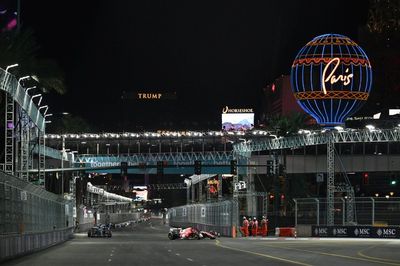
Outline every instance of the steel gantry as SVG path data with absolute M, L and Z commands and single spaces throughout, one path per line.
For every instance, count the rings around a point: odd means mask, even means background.
M 21 81 L 29 77 L 25 77 L 18 79 L 13 75 L 8 72 L 9 67 L 18 66 L 16 65 L 10 66 L 5 70 L 0 67 L 0 88 L 5 94 L 5 144 L 4 148 L 5 154 L 4 171 L 10 174 L 17 175 L 27 181 L 29 169 L 32 165 L 32 154 L 33 150 L 30 145 L 33 140 L 31 132 L 33 126 L 40 132 L 44 132 L 45 123 L 44 117 L 40 112 L 37 106 L 32 102 L 32 98 L 28 95 L 27 90 L 21 86 Z M 45 167 L 43 165 L 38 167 Z
M 14 130 L 15 121 L 14 112 L 14 101 L 12 97 L 10 95 L 6 94 L 6 98 L 5 131 L 5 169 L 4 169 L 6 173 L 13 174 L 14 172 L 14 151 L 15 147 Z
M 335 187 L 334 171 L 335 163 L 335 144 L 337 143 L 390 142 L 400 142 L 400 127 L 389 129 L 368 129 L 358 130 L 354 129 L 334 130 L 308 131 L 304 134 L 299 134 L 295 136 L 285 137 L 269 137 L 252 141 L 241 142 L 233 146 L 234 153 L 239 156 L 250 157 L 252 152 L 268 150 L 293 149 L 306 146 L 323 145 L 327 145 L 327 225 L 334 225 L 334 193 L 338 191 L 344 192 L 342 188 Z M 347 221 L 351 223 L 354 219 L 354 190 L 347 186 L 346 191 L 349 197 L 348 202 Z
M 335 174 L 334 169 L 335 165 L 334 160 L 334 143 L 331 135 L 329 134 L 328 138 L 327 147 L 327 225 L 334 225 L 334 203 L 335 181 L 335 177 L 334 179 Z

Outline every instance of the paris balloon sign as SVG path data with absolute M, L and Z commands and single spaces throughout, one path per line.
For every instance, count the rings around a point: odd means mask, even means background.
M 337 125 L 343 125 L 345 120 L 361 108 L 368 98 L 371 90 L 372 80 L 372 71 L 370 62 L 364 50 L 348 37 L 337 34 L 325 34 L 314 38 L 301 49 L 297 55 L 292 65 L 291 72 L 291 86 L 295 97 L 300 106 L 308 113 L 315 118 L 318 123 L 325 127 L 333 127 Z

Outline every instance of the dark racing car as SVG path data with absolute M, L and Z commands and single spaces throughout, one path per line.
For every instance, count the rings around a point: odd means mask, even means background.
M 99 225 L 101 226 L 95 226 L 89 229 L 88 233 L 88 237 L 111 237 L 112 235 L 112 233 L 109 227 L 104 225 Z

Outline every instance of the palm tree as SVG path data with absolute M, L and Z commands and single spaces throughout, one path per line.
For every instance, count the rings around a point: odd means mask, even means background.
M 304 128 L 306 124 L 307 115 L 306 114 L 298 113 L 293 113 L 288 116 L 277 115 L 277 116 L 271 118 L 269 122 L 269 126 L 272 131 L 275 131 L 276 134 L 280 136 L 289 136 L 297 133 L 299 129 Z
M 52 123 L 47 126 L 46 127 L 46 132 L 49 133 L 57 134 L 74 133 L 82 133 L 93 132 L 93 130 L 95 130 L 86 120 L 79 116 L 75 116 L 70 114 L 66 115 L 64 115 L 58 119 L 54 119 Z
M 8 65 L 18 63 L 19 67 L 15 69 L 14 73 L 18 76 L 24 76 L 29 75 L 35 78 L 33 82 L 38 83 L 44 92 L 53 91 L 60 94 L 64 94 L 66 91 L 63 72 L 56 62 L 50 59 L 44 59 L 38 58 L 37 54 L 40 47 L 35 39 L 33 30 L 28 28 L 19 32 L 14 31 L 2 32 L 0 35 L 0 67 L 4 68 Z

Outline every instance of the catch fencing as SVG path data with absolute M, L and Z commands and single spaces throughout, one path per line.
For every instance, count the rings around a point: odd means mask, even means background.
M 49 192 L 39 187 L 2 172 L 0 172 L 0 247 L 0 261 L 4 258 L 17 255 L 46 247 L 51 244 L 65 240 L 72 236 L 73 218 L 73 201 L 64 199 L 60 196 Z
M 219 233 L 223 236 L 233 237 L 236 233 L 236 229 L 239 224 L 238 217 L 238 202 L 233 200 L 225 200 L 227 201 L 199 204 L 193 204 L 171 208 L 168 212 L 168 217 L 170 226 L 177 227 L 185 227 L 192 226 L 197 228 L 200 230 L 208 231 L 213 230 Z
M 335 225 L 360 225 L 383 226 L 400 226 L 400 198 L 387 196 L 388 197 L 356 197 L 352 206 L 351 205 L 353 218 L 349 217 L 349 203 L 347 198 L 335 198 L 335 212 L 334 221 Z M 302 199 L 295 199 L 295 225 L 326 225 L 326 198 L 304 198 Z

